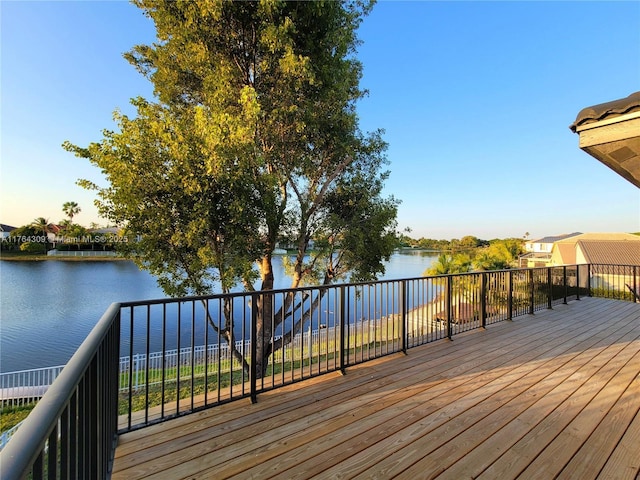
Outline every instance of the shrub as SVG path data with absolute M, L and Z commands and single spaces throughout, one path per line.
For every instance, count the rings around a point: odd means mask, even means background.
M 45 248 L 43 244 L 39 243 L 31 242 L 25 242 L 20 245 L 20 251 L 28 253 L 44 253 Z

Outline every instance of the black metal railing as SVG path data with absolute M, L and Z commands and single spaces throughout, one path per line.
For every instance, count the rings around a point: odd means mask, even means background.
M 117 377 L 119 344 L 120 310 L 118 304 L 112 304 L 71 359 L 5 447 L 0 454 L 0 478 L 9 480 L 26 478 L 49 479 L 108 478 L 116 445 L 118 416 L 117 412 L 118 392 Z
M 459 333 L 522 316 L 588 295 L 631 301 L 640 284 L 640 266 L 576 265 L 473 273 L 350 284 L 113 304 L 18 431 L 0 454 L 0 478 L 109 478 L 117 434 L 247 396 L 256 401 L 258 393 L 333 371 L 343 371 L 349 366 L 437 340 L 452 338 Z M 126 371 L 119 369 L 123 355 Z

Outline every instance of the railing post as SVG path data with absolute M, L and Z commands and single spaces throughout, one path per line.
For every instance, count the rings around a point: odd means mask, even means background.
M 481 275 L 481 299 L 480 297 L 481 305 L 481 320 L 482 328 L 486 328 L 487 314 L 487 280 L 486 278 L 487 274 L 483 272 Z
M 563 265 L 563 275 L 564 295 L 564 300 L 563 302 L 566 306 L 567 302 L 568 292 L 567 271 L 566 264 L 564 267 Z
M 507 277 L 508 296 L 507 300 L 508 316 L 507 320 L 511 321 L 513 318 L 513 271 L 509 269 Z
M 548 309 L 552 309 L 553 292 L 552 275 L 552 269 L 551 267 L 547 267 L 547 307 Z
M 579 276 L 580 266 L 578 265 L 576 265 L 576 300 L 580 300 L 580 274 Z
M 133 357 L 134 363 L 134 373 L 135 377 L 134 387 L 137 391 L 138 387 L 139 371 L 139 354 L 135 354 Z
M 591 264 L 588 264 L 587 267 L 587 295 L 590 297 L 592 297 L 591 286 Z
M 91 362 L 87 370 L 88 382 L 88 405 L 85 411 L 86 417 L 86 423 L 88 427 L 88 434 L 86 440 L 88 444 L 86 468 L 91 477 L 98 477 L 101 466 L 99 460 L 100 438 L 100 421 L 102 417 L 102 412 L 100 412 L 98 403 L 100 386 L 98 380 L 98 354 L 96 354 Z
M 400 292 L 399 292 L 401 303 L 401 313 L 400 326 L 401 348 L 403 353 L 406 354 L 407 352 L 407 346 L 408 342 L 407 335 L 408 330 L 407 325 L 407 312 L 408 300 L 406 280 L 400 281 Z
M 449 340 L 452 340 L 452 297 L 451 299 L 452 293 L 452 276 L 448 274 L 446 284 L 446 301 L 447 323 L 447 336 Z
M 529 269 L 528 278 L 529 276 L 529 314 L 533 315 L 534 313 L 535 307 L 535 289 L 533 269 Z
M 250 345 L 250 395 L 252 403 L 257 403 L 257 330 L 258 306 L 259 294 L 252 294 L 251 311 Z M 263 293 L 264 295 L 269 293 Z
M 134 310 L 133 306 L 129 306 L 129 330 L 128 334 L 129 344 L 129 362 L 127 403 L 128 401 L 127 410 L 127 428 L 131 430 L 132 422 L 132 414 L 133 404 L 132 406 L 133 393 L 134 359 L 133 348 L 134 344 L 133 340 L 134 336 Z
M 340 327 L 340 336 L 339 343 L 340 341 L 339 352 L 339 365 L 342 375 L 346 375 L 345 364 L 345 347 L 346 327 L 345 302 L 346 294 L 345 290 L 346 288 L 344 285 L 340 287 L 339 294 L 339 307 L 338 316 Z
M 112 331 L 110 351 L 107 354 L 110 362 L 109 375 L 111 382 L 110 399 L 108 400 L 111 419 L 109 434 L 110 443 L 111 445 L 109 453 L 109 469 L 111 472 L 113 465 L 113 456 L 117 445 L 118 439 L 117 430 L 118 432 L 119 400 L 120 370 L 120 358 L 121 320 L 121 309 L 118 308 L 115 321 Z
M 637 266 L 633 266 L 633 286 L 634 292 L 638 293 L 638 277 Z M 636 298 L 636 296 L 634 293 L 634 303 L 638 301 Z

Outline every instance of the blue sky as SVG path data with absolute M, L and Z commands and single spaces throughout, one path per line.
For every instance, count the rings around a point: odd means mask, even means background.
M 579 149 L 577 136 L 568 129 L 581 108 L 624 97 L 640 89 L 640 2 L 548 2 L 422 2 L 380 1 L 362 24 L 358 57 L 365 67 L 361 85 L 371 93 L 359 106 L 360 124 L 363 131 L 384 128 L 391 173 L 385 192 L 400 199 L 399 229 L 412 228 L 411 236 L 449 239 L 471 234 L 485 239 L 523 236 L 528 231 L 533 238 L 577 231 L 640 231 L 640 190 Z M 60 148 L 65 139 L 82 146 L 101 139 L 101 130 L 113 128 L 112 115 L 115 108 L 132 114 L 128 99 L 140 95 L 151 98 L 153 88 L 121 56 L 135 44 L 153 42 L 154 26 L 137 8 L 123 1 L 99 2 L 16 2 L 1 1 L 1 97 L 0 222 L 18 227 L 42 215 L 54 223 L 64 218 L 62 203 L 75 200 L 83 210 L 75 219 L 81 224 L 106 223 L 95 214 L 92 195 L 74 184 L 79 177 L 101 182 L 100 171 Z

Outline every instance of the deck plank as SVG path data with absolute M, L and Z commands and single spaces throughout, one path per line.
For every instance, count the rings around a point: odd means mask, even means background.
M 335 447 L 331 453 L 331 458 L 336 458 L 341 455 L 351 456 L 364 448 L 365 444 L 376 443 L 388 437 L 389 435 L 409 426 L 413 422 L 425 416 L 426 412 L 420 412 L 419 408 L 411 412 L 411 416 L 400 415 L 395 423 L 381 422 L 377 432 L 365 432 L 359 440 L 357 439 L 348 446 L 351 448 L 345 448 L 347 445 L 340 445 Z M 529 361 L 539 355 L 552 353 L 551 348 L 555 342 L 559 344 L 560 340 L 555 339 L 545 343 L 547 350 L 540 350 L 540 346 L 528 352 L 523 347 L 518 362 L 524 363 Z M 552 361 L 551 359 L 547 359 L 538 363 L 531 362 L 523 365 L 511 373 L 504 377 L 505 381 L 509 379 L 508 375 L 513 375 L 515 379 L 519 375 L 523 376 L 532 371 L 536 371 L 540 367 L 542 363 Z M 382 454 L 387 450 L 387 445 L 378 445 L 379 452 L 374 452 L 374 455 Z M 308 462 L 299 466 L 298 471 L 303 472 L 311 466 Z M 473 384 L 467 384 L 471 391 L 477 387 Z M 322 466 L 319 461 L 315 461 L 316 466 Z M 377 433 L 378 437 L 372 437 Z M 555 332 L 549 333 L 552 336 Z M 305 448 L 305 453 L 309 450 Z
M 547 448 L 560 432 L 569 425 L 570 421 L 592 400 L 597 392 L 603 385 L 604 379 L 600 376 L 610 373 L 606 370 L 602 370 L 602 362 L 608 358 L 601 355 L 579 369 L 566 381 L 548 395 L 546 402 L 548 409 L 533 408 L 528 410 L 520 419 L 533 427 L 497 461 L 478 478 L 509 478 L 508 472 L 524 470 L 537 458 L 542 448 Z M 595 373 L 599 373 L 592 382 L 587 382 Z
M 618 399 L 610 398 L 611 401 L 616 400 L 586 441 L 582 444 L 580 449 L 567 464 L 558 477 L 558 479 L 569 479 L 578 478 L 586 480 L 596 478 L 599 473 L 620 441 L 627 427 L 638 414 L 640 407 L 640 374 L 640 361 L 637 354 L 625 367 L 628 384 L 619 376 L 614 379 L 616 388 L 624 390 Z M 602 393 L 607 396 L 614 396 L 608 387 Z M 607 407 L 605 398 L 602 404 L 596 406 L 603 409 Z M 579 428 L 588 431 L 582 424 Z M 587 415 L 592 414 L 591 410 L 587 411 Z M 636 456 L 636 468 L 639 460 Z M 629 463 L 623 461 L 618 465 Z
M 492 433 L 481 415 L 494 412 L 490 420 L 498 417 L 493 423 L 494 427 L 505 421 L 506 414 L 502 403 L 497 401 L 489 404 L 486 409 L 478 408 L 463 412 L 458 416 L 450 418 L 445 425 L 419 438 L 386 460 L 377 463 L 373 468 L 387 478 L 402 474 L 400 478 L 410 478 L 418 474 L 424 478 L 429 478 L 443 472 L 456 461 L 462 459 L 485 438 Z M 581 385 L 584 373 L 578 376 L 574 374 L 566 378 L 559 374 L 546 381 L 540 382 L 541 387 L 560 392 L 546 403 L 548 409 L 544 411 L 544 415 L 550 414 L 551 406 L 572 393 L 568 385 Z M 585 367 L 595 370 L 591 358 L 577 356 L 568 363 L 567 373 Z M 552 370 L 538 369 L 538 373 L 564 370 L 555 370 L 555 366 L 547 364 Z M 361 473 L 362 478 L 370 477 L 373 469 Z M 525 411 L 531 411 L 535 404 L 530 403 Z M 505 473 L 492 478 L 507 478 Z M 522 406 L 523 399 L 518 396 L 518 403 Z M 436 451 L 429 450 L 440 443 Z M 526 383 L 535 378 L 533 375 Z M 537 390 L 537 394 L 543 393 Z
M 625 432 L 623 437 L 601 471 L 598 478 L 603 479 L 617 479 L 630 480 L 637 479 L 640 474 L 640 454 L 638 445 L 640 445 L 640 412 L 637 412 L 634 418 Z M 638 396 L 635 396 L 635 406 L 638 407 Z M 636 384 L 639 381 L 637 377 Z
M 351 412 L 351 404 L 345 404 L 346 411 L 342 413 L 341 408 L 335 407 L 321 414 L 310 415 L 303 411 L 298 411 L 298 415 L 304 415 L 305 428 L 299 434 L 307 444 L 318 436 L 325 436 L 340 428 L 344 428 L 345 416 L 349 424 L 357 424 L 358 429 L 366 427 L 367 423 L 363 419 L 370 418 L 371 414 L 378 411 L 390 412 L 389 406 L 401 400 L 396 392 L 400 391 L 409 395 L 415 394 L 404 386 L 420 381 L 421 377 L 409 369 L 402 370 L 400 374 L 396 372 L 397 364 L 388 363 L 395 381 L 400 375 L 404 377 L 404 381 L 389 388 L 390 379 L 385 381 L 387 389 L 392 391 L 395 396 L 391 398 L 383 399 L 382 394 L 386 394 L 386 390 L 373 394 L 368 391 L 370 405 L 358 409 L 357 414 Z M 224 478 L 228 475 L 240 473 L 247 463 L 247 456 L 254 463 L 261 463 L 279 454 L 284 453 L 284 449 L 295 448 L 296 438 L 288 438 L 286 444 L 281 443 L 279 438 L 273 438 L 273 429 L 265 428 L 265 432 L 253 442 L 257 447 L 247 449 L 250 444 L 244 443 L 245 450 L 239 451 L 230 443 L 228 451 L 234 457 L 222 466 L 219 458 L 213 459 L 207 459 L 208 469 L 201 472 L 204 477 L 214 473 Z M 471 367 L 484 364 L 487 351 L 479 351 L 477 356 L 472 360 L 468 359 L 463 365 L 452 368 L 444 363 L 444 367 L 452 372 L 446 378 L 461 378 L 461 368 L 467 370 Z M 414 362 L 413 367 L 425 372 L 432 372 L 431 368 L 427 370 L 422 363 Z M 351 393 L 355 397 L 360 397 L 366 393 L 354 389 Z M 198 457 L 193 459 L 201 468 L 204 464 Z M 463 393 L 470 388 L 475 389 L 479 386 L 465 386 Z M 518 353 L 517 343 L 509 347 Z M 495 345 L 500 348 L 500 352 L 504 353 L 504 346 Z M 327 431 L 327 424 L 332 425 L 332 431 Z M 286 429 L 282 429 L 278 434 L 286 434 Z M 449 380 L 448 388 L 454 386 Z M 482 383 L 487 383 L 490 379 L 485 379 Z M 289 415 L 288 421 L 294 421 Z M 317 424 L 320 428 L 311 428 Z M 274 446 L 280 446 L 279 452 Z M 173 471 L 166 472 L 172 476 Z M 179 468 L 184 468 L 184 462 Z M 357 398 L 356 404 L 361 403 Z
M 579 385 L 589 391 L 591 386 L 585 387 L 585 383 L 581 383 L 585 376 L 589 376 L 591 372 L 595 372 L 594 362 L 603 361 L 602 357 L 608 358 L 614 354 L 608 350 L 597 357 L 590 359 L 584 357 L 579 360 L 583 365 L 578 371 L 565 379 L 555 376 L 555 380 L 560 380 L 554 389 L 544 395 L 544 391 L 551 387 L 553 382 L 543 381 L 536 385 L 527 396 L 529 403 L 524 404 L 524 396 L 516 398 L 516 404 L 512 403 L 499 407 L 491 416 L 497 418 L 493 423 L 487 424 L 483 421 L 478 423 L 455 439 L 456 448 L 463 444 L 466 448 L 470 442 L 463 442 L 464 437 L 477 433 L 478 443 L 469 445 L 478 449 L 478 453 L 485 457 L 492 452 L 487 446 L 481 444 L 483 438 L 489 435 L 495 436 L 498 441 L 510 441 L 521 436 L 532 422 L 520 422 L 528 415 L 540 418 L 550 418 L 549 424 L 550 428 L 544 431 L 551 434 L 564 428 L 563 422 L 568 421 L 569 413 L 579 409 L 580 405 L 575 396 L 579 389 L 573 392 L 569 391 Z M 430 455 L 403 473 L 402 477 L 407 478 L 406 474 L 411 475 L 417 468 L 435 473 L 437 468 L 449 468 L 448 459 L 442 456 L 435 458 L 435 463 Z M 568 409 L 556 418 L 553 416 L 558 410 L 550 411 L 562 399 L 566 402 L 571 402 L 572 409 Z M 473 465 L 477 467 L 477 463 L 465 454 L 459 457 L 463 465 Z M 456 476 L 456 468 L 446 469 L 442 478 L 462 478 Z M 557 459 L 552 456 L 545 456 L 549 464 L 542 463 L 543 468 L 555 469 L 551 462 Z M 529 448 L 527 454 L 533 454 L 534 449 L 539 449 L 544 443 L 534 445 L 528 444 L 522 449 Z M 488 473 L 487 478 L 509 478 L 509 472 L 501 472 L 502 477 L 495 477 L 495 471 Z M 508 424 L 514 425 L 510 430 L 496 430 L 495 426 L 503 426 Z M 580 364 L 573 362 L 566 365 L 571 369 L 577 368 Z M 514 416 L 514 408 L 522 410 L 518 416 Z M 564 453 L 562 443 L 556 443 L 557 447 Z M 430 470 L 425 469 L 425 461 L 429 461 Z M 545 473 L 538 478 L 547 478 L 549 473 Z M 511 447 L 511 451 L 518 448 L 518 443 Z M 546 446 L 544 451 L 545 455 L 551 447 Z M 535 478 L 534 474 L 529 478 Z M 556 419 L 554 423 L 551 418 Z M 542 393 L 542 398 L 538 399 Z M 548 394 L 549 398 L 545 399 Z
M 458 462 L 444 472 L 440 478 L 452 479 L 477 477 L 485 469 L 511 448 L 528 430 L 534 426 L 533 422 L 543 418 L 550 413 L 559 397 L 544 397 L 562 385 L 566 388 L 572 374 L 580 367 L 591 361 L 593 357 L 586 353 L 570 355 L 556 350 L 558 356 L 549 360 L 544 368 L 537 372 L 539 380 L 532 376 L 527 379 L 524 385 L 527 389 L 523 394 L 506 403 L 494 414 L 503 425 L 499 430 L 492 424 L 486 425 L 478 424 L 476 428 L 482 428 L 485 434 L 491 432 L 491 436 L 484 440 L 480 446 L 467 454 L 463 461 Z M 595 355 L 597 346 L 592 338 L 578 344 L 580 348 Z M 633 326 L 619 330 L 618 334 L 626 334 Z M 609 342 L 615 339 L 609 337 Z M 607 341 L 603 339 L 600 343 Z
M 158 478 L 412 478 L 513 478 L 530 476 L 572 478 L 634 478 L 640 470 L 640 304 L 589 298 L 521 317 L 455 336 L 453 341 L 443 340 L 348 368 L 346 375 L 332 373 L 260 394 L 255 405 L 244 399 L 122 435 L 116 452 L 113 479 Z

